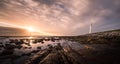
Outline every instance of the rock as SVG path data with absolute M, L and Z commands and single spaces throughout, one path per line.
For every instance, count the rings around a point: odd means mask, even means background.
M 12 49 L 5 49 L 0 55 L 0 56 L 11 55 L 13 54 L 14 50 Z
M 78 51 L 73 50 L 70 46 L 67 52 L 63 50 L 63 49 L 60 43 L 59 42 L 57 46 L 48 45 L 48 49 L 46 49 L 42 51 L 40 51 L 32 57 L 27 61 L 26 62 L 25 64 L 79 64 L 84 63 L 82 56 L 77 52 Z

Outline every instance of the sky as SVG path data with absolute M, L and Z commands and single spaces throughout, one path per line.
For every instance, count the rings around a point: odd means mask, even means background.
M 31 27 L 38 31 L 42 33 L 48 33 L 52 35 L 76 35 L 87 34 L 89 31 L 89 27 L 91 22 L 92 24 L 92 32 L 97 32 L 111 30 L 116 29 L 120 29 L 120 0 L 0 0 L 0 26 L 13 27 L 27 28 Z

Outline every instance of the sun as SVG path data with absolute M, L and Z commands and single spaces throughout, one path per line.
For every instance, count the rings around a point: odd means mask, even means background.
M 25 27 L 25 28 L 27 31 L 28 32 L 32 34 L 39 35 L 48 35 L 46 36 L 50 35 L 51 35 L 51 34 L 43 31 L 39 29 L 40 30 L 36 30 L 35 27 Z
M 35 32 L 35 29 L 30 27 L 26 29 L 30 32 Z

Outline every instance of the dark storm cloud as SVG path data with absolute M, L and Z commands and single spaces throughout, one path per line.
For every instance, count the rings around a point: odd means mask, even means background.
M 85 33 L 89 33 L 88 32 L 90 21 L 94 24 L 93 25 L 94 32 L 99 31 L 101 31 L 111 29 L 116 29 L 120 28 L 120 26 L 117 25 L 120 24 L 120 0 L 0 0 L 0 22 L 6 24 L 6 23 L 11 25 L 15 25 L 25 27 L 29 25 L 29 26 L 33 26 L 39 30 L 44 31 L 50 33 L 52 33 L 62 35 L 76 35 Z

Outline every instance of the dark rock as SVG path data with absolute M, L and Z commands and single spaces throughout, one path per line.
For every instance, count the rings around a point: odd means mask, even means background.
M 0 55 L 0 56 L 11 55 L 13 54 L 14 50 L 12 49 L 5 49 Z

